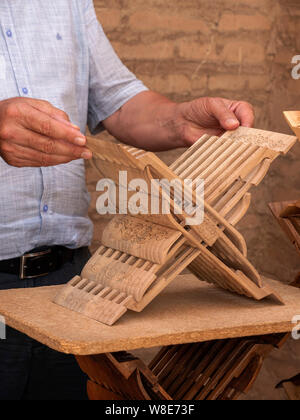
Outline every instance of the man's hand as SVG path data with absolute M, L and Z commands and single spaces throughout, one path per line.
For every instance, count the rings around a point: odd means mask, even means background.
M 142 92 L 127 102 L 120 110 L 104 121 L 104 125 L 110 133 L 123 142 L 146 150 L 159 151 L 190 146 L 205 134 L 214 135 L 220 135 L 227 130 L 233 130 L 241 126 L 251 127 L 254 122 L 254 113 L 253 108 L 249 103 L 217 98 L 202 98 L 189 102 L 176 104 L 163 96 L 153 92 Z
M 79 128 L 71 123 L 66 113 L 54 107 L 48 102 L 40 100 L 21 98 L 13 98 L 0 102 L 0 155 L 9 165 L 17 167 L 39 167 L 52 166 L 70 162 L 80 158 L 89 159 L 92 153 L 85 147 L 86 141 L 85 136 L 80 133 Z
M 178 127 L 181 132 L 182 140 L 186 145 L 190 145 L 194 143 L 204 134 L 219 136 L 225 131 L 237 129 L 239 126 L 252 127 L 254 123 L 254 112 L 253 108 L 249 103 L 240 101 L 235 101 L 219 98 L 210 98 L 209 97 L 195 100 L 191 102 L 179 104 Z

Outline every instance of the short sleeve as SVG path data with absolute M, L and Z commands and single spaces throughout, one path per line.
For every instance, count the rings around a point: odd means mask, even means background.
M 92 0 L 87 0 L 85 11 L 86 32 L 88 37 L 90 74 L 89 75 L 89 100 L 88 123 L 90 131 L 94 134 L 103 130 L 102 121 L 112 115 L 128 101 L 139 93 L 148 90 L 145 86 L 120 60 L 106 36 L 101 25 L 98 21 Z

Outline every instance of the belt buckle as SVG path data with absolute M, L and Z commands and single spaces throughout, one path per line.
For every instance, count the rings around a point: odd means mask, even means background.
M 32 279 L 44 276 L 48 274 L 49 274 L 49 272 L 33 276 L 27 276 L 26 274 L 26 270 L 27 268 L 26 263 L 28 258 L 32 258 L 49 254 L 51 253 L 51 249 L 48 249 L 48 250 L 35 253 L 27 254 L 21 257 L 20 271 L 20 275 L 19 276 L 21 280 L 28 279 Z

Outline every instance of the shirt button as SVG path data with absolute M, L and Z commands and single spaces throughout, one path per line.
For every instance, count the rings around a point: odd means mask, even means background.
M 7 30 L 6 33 L 6 34 L 8 37 L 12 37 L 12 31 L 11 30 Z
M 29 94 L 28 93 L 28 90 L 25 86 L 22 90 L 25 95 Z
M 49 209 L 48 205 L 46 205 L 43 207 L 43 211 L 46 213 L 47 213 Z

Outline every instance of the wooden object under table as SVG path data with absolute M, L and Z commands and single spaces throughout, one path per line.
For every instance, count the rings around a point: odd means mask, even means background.
M 87 144 L 94 154 L 94 165 L 100 177 L 112 179 L 120 188 L 119 172 L 126 172 L 128 181 L 138 178 L 143 179 L 149 193 L 154 186 L 161 203 L 166 199 L 167 190 L 164 183 L 158 185 L 157 180 L 175 181 L 188 192 L 190 204 L 195 208 L 197 201 L 197 181 L 205 179 L 204 222 L 196 226 L 187 224 L 188 213 L 178 211 L 178 202 L 183 200 L 175 192 L 167 199 L 172 214 L 151 215 L 150 208 L 146 209 L 147 215 L 134 217 L 130 215 L 116 215 L 106 228 L 102 238 L 102 245 L 87 264 L 80 276 L 76 276 L 55 298 L 55 303 L 108 325 L 116 323 L 129 309 L 138 312 L 144 310 L 186 267 L 200 280 L 259 301 L 268 297 L 283 303 L 280 295 L 263 282 L 260 275 L 247 258 L 247 247 L 243 237 L 234 226 L 244 215 L 250 203 L 250 189 L 264 178 L 272 162 L 279 156 L 287 153 L 296 142 L 296 137 L 241 127 L 233 132 L 228 132 L 219 138 L 205 135 L 168 168 L 154 153 L 91 138 Z M 190 179 L 194 182 L 188 189 L 183 179 Z
M 193 275 L 178 276 L 157 298 L 154 303 L 139 315 L 129 311 L 114 327 L 110 327 L 75 312 L 70 317 L 70 311 L 53 303 L 54 296 L 61 290 L 62 286 L 40 288 L 0 291 L 0 314 L 4 316 L 7 324 L 50 347 L 58 351 L 75 355 L 81 367 L 89 376 L 88 388 L 90 399 L 96 399 L 235 399 L 243 392 L 247 392 L 255 380 L 265 357 L 276 347 L 280 347 L 294 327 L 292 319 L 296 313 L 300 313 L 300 290 L 273 280 L 263 278 L 264 282 L 282 296 L 286 306 L 276 306 L 267 300 L 256 302 L 235 294 L 229 293 L 206 283 L 202 283 Z M 124 353 L 138 349 L 163 346 L 151 364 L 147 366 L 135 357 Z
M 111 353 L 95 356 L 78 356 L 77 359 L 81 369 L 90 377 L 87 387 L 90 400 L 236 400 L 242 393 L 246 394 L 251 388 L 259 374 L 265 358 L 276 348 L 280 349 L 289 337 L 285 334 L 232 339 L 163 347 L 153 359 L 148 366 L 139 359 L 127 352 Z

